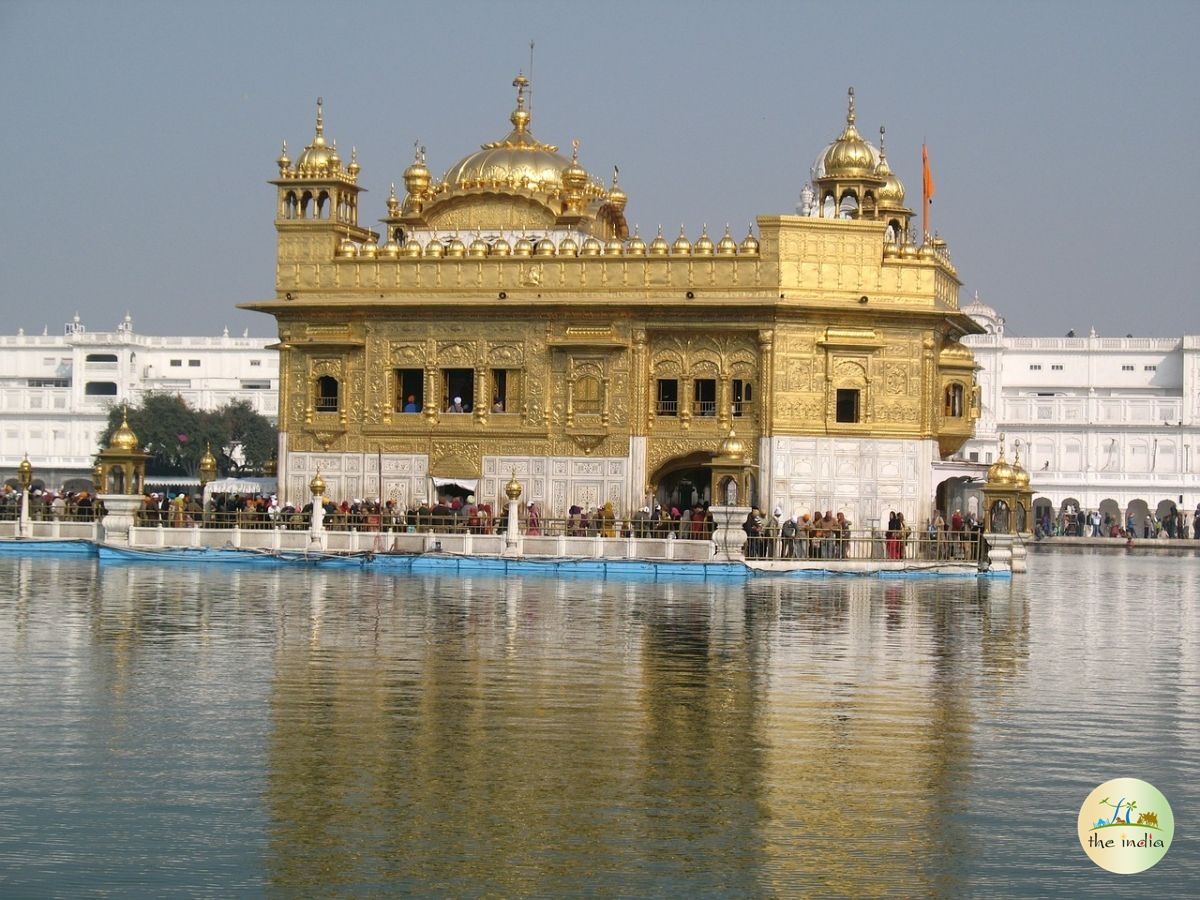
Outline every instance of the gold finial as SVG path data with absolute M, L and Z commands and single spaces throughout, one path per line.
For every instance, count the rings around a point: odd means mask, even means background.
M 316 497 L 323 497 L 326 489 L 326 484 L 322 478 L 318 467 L 313 478 L 310 482 L 309 487 L 311 496 Z
M 580 144 L 581 144 L 580 139 L 574 138 L 572 141 L 573 152 L 572 157 L 572 162 L 577 164 Z
M 316 126 L 316 137 L 323 137 L 323 98 L 318 96 L 317 101 Z
M 855 121 L 855 103 L 854 94 L 855 94 L 853 86 L 850 86 L 848 90 L 848 102 L 847 125 L 853 125 Z
M 999 442 L 999 455 L 1002 460 L 1004 458 L 1005 450 L 1005 434 L 1001 432 L 998 436 Z
M 514 467 L 510 480 L 506 485 L 505 489 L 505 493 L 509 500 L 514 502 L 520 497 L 522 490 L 520 483 L 517 481 L 515 468 Z

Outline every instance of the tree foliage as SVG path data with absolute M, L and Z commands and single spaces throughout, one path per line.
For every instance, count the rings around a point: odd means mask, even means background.
M 274 454 L 277 446 L 277 430 L 245 400 L 233 401 L 214 411 L 194 410 L 179 395 L 163 393 L 146 393 L 140 407 L 114 407 L 109 411 L 108 426 L 99 438 L 100 446 L 108 446 L 125 416 L 143 451 L 152 455 L 147 459 L 146 475 L 161 476 L 181 475 L 197 477 L 201 459 L 209 446 L 217 462 L 219 476 L 258 472 Z

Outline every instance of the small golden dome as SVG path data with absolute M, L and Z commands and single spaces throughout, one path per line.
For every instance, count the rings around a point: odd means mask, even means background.
M 420 257 L 423 252 L 422 244 L 414 237 L 410 237 L 404 245 L 403 252 L 406 257 Z
M 609 202 L 620 211 L 624 210 L 627 204 L 627 194 L 619 187 L 618 178 L 618 173 L 615 167 L 611 187 L 608 194 Z
M 900 255 L 901 249 L 898 243 L 893 240 L 885 243 L 884 248 L 884 254 L 885 258 L 894 258 Z
M 648 255 L 659 256 L 664 256 L 669 254 L 670 250 L 669 246 L 663 235 L 661 225 L 660 225 L 656 236 L 651 242 L 647 251 Z
M 500 237 L 495 240 L 491 246 L 490 252 L 492 256 L 509 257 L 512 253 L 512 247 L 504 237 Z
M 340 241 L 335 254 L 337 257 L 350 258 L 358 256 L 358 246 L 347 236 Z
M 123 409 L 123 414 L 122 423 L 109 441 L 109 448 L 125 451 L 138 450 L 139 442 L 137 437 L 128 424 L 127 419 L 127 409 Z
M 989 467 L 987 477 L 987 483 L 990 485 L 1009 485 L 1013 483 L 1014 477 L 1014 472 L 1003 456 Z
M 422 194 L 429 189 L 431 174 L 425 163 L 425 152 L 424 147 L 417 147 L 414 156 L 414 162 L 407 167 L 403 174 L 406 187 L 409 193 L 416 195 Z
M 1027 489 L 1030 484 L 1030 473 L 1020 464 L 1020 441 L 1015 441 L 1014 452 L 1014 460 L 1012 465 L 1014 482 L 1018 488 Z
M 356 147 L 352 147 L 352 152 L 351 161 L 347 168 L 347 172 L 353 177 L 357 176 L 361 169 L 361 168 L 357 160 L 357 156 Z
M 360 257 L 375 258 L 378 253 L 378 245 L 371 240 L 367 240 L 362 245 L 359 251 Z
M 401 246 L 393 236 L 384 244 L 380 251 L 382 256 L 386 258 L 395 258 L 399 257 L 401 253 Z
M 903 185 L 891 170 L 886 158 L 884 146 L 885 128 L 880 126 L 880 140 L 879 161 L 875 169 L 875 175 L 884 179 L 884 184 L 877 190 L 876 195 L 881 206 L 902 207 L 905 199 L 905 190 Z
M 532 256 L 534 248 L 533 244 L 525 234 L 515 243 L 513 250 L 513 255 L 519 257 L 527 257 Z
M 333 168 L 332 162 L 337 152 L 326 143 L 323 131 L 323 100 L 318 97 L 317 104 L 316 127 L 315 135 L 312 143 L 306 146 L 296 162 L 296 171 L 305 174 L 316 174 L 323 173 Z
M 1028 488 L 1030 484 L 1030 474 L 1024 467 L 1014 464 L 1013 471 L 1013 480 L 1018 488 Z
M 447 257 L 460 258 L 466 256 L 466 247 L 457 234 L 447 243 L 445 254 Z
M 743 239 L 738 252 L 743 255 L 757 255 L 760 250 L 760 246 L 759 242 L 753 235 L 752 231 L 748 229 L 748 235 Z
M 747 452 L 747 448 L 744 442 L 736 436 L 734 429 L 731 427 L 729 433 L 719 446 L 718 455 L 722 457 L 733 458 L 744 458 Z
M 646 243 L 640 237 L 639 231 L 635 226 L 635 233 L 632 239 L 628 241 L 625 251 L 627 255 L 645 255 L 647 251 Z
M 535 246 L 534 251 L 534 256 L 554 256 L 556 252 L 556 248 L 554 242 L 548 237 L 544 237 L 539 240 Z
M 390 186 L 389 196 L 386 203 L 389 218 L 395 218 L 399 215 L 400 209 L 400 202 L 397 197 L 394 182 Z
M 625 252 L 625 243 L 619 238 L 614 236 L 608 240 L 605 246 L 605 255 L 623 255 Z
M 582 244 L 579 255 L 582 256 L 592 257 L 601 255 L 603 248 L 599 240 L 593 236 L 589 236 Z
M 690 241 L 686 236 L 684 226 L 681 224 L 680 233 L 672 246 L 671 254 L 678 255 L 690 255 L 692 251 L 692 245 Z
M 426 257 L 439 258 L 445 256 L 445 247 L 441 241 L 435 237 L 426 244 L 423 252 Z
M 848 93 L 848 109 L 845 127 L 837 139 L 823 152 L 819 167 L 824 177 L 857 178 L 868 177 L 873 174 L 877 162 L 874 150 L 860 135 L 855 126 L 854 91 L 851 86 Z
M 334 141 L 331 148 L 329 158 L 329 166 L 335 171 L 340 170 L 341 166 L 341 159 L 337 152 L 336 145 L 336 141 Z
M 714 254 L 714 246 L 707 232 L 707 226 L 703 225 L 702 232 L 695 245 L 693 251 L 696 256 L 710 256 Z
M 735 255 L 737 252 L 737 245 L 731 235 L 729 224 L 727 224 L 724 234 L 718 243 L 716 250 L 717 255 Z
M 563 256 L 574 256 L 578 255 L 578 245 L 575 240 L 568 236 L 563 239 L 559 244 L 557 250 L 558 255 Z
M 286 139 L 282 144 L 281 154 L 277 160 L 277 164 L 281 174 L 287 170 L 291 164 L 291 161 L 288 155 Z
M 561 178 L 564 188 L 571 191 L 581 191 L 587 185 L 589 177 L 587 172 L 578 162 L 579 139 L 572 141 L 573 147 L 573 152 L 570 164 L 563 169 Z
M 481 237 L 477 236 L 468 247 L 468 256 L 473 257 L 486 257 L 490 251 L 488 245 Z

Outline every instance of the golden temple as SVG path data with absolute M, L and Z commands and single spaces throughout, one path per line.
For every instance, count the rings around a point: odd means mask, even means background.
M 513 472 L 547 516 L 611 502 L 619 516 L 655 502 L 681 506 L 710 501 L 709 465 L 727 438 L 740 438 L 751 473 L 749 503 L 787 514 L 832 508 L 863 524 L 896 508 L 923 522 L 934 502 L 934 465 L 969 438 L 979 409 L 973 354 L 957 339 L 980 330 L 958 307 L 960 282 L 944 240 L 914 234 L 915 216 L 883 150 L 858 134 L 852 88 L 842 131 L 819 155 L 797 214 L 758 216 L 754 232 L 736 240 L 731 233 L 643 237 L 626 224 L 627 197 L 615 173 L 607 185 L 582 167 L 577 140 L 569 157 L 532 136 L 526 77 L 518 76 L 510 131 L 432 177 L 422 147 L 403 174 L 403 198 L 392 188 L 379 229 L 361 224 L 358 154 L 345 163 L 324 133 L 324 108 L 318 100 L 315 135 L 294 162 L 285 148 L 278 159 L 276 297 L 243 306 L 277 318 L 280 356 L 280 493 L 302 503 L 318 470 L 331 496 L 391 499 L 405 507 L 427 498 L 448 481 L 498 504 Z

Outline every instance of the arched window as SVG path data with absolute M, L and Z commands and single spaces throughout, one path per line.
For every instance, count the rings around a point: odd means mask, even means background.
M 950 418 L 960 418 L 964 415 L 963 408 L 963 403 L 964 393 L 963 386 L 959 383 L 955 382 L 946 387 L 945 392 L 944 415 Z
M 319 412 L 337 412 L 339 407 L 339 384 L 336 378 L 326 375 L 318 378 L 316 382 L 315 410 Z
M 591 375 L 585 375 L 576 382 L 574 389 L 574 406 L 575 412 L 585 414 L 594 414 L 602 412 L 602 386 L 599 378 Z

